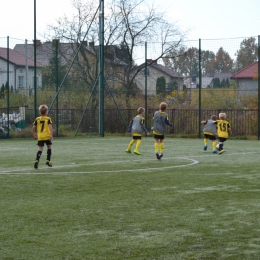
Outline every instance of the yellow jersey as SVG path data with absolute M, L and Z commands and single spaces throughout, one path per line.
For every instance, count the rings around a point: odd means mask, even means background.
M 50 132 L 49 125 L 53 123 L 52 122 L 51 118 L 47 116 L 40 116 L 36 118 L 33 124 L 34 125 L 36 126 L 36 131 L 38 136 L 38 140 L 40 141 L 49 140 L 53 134 Z

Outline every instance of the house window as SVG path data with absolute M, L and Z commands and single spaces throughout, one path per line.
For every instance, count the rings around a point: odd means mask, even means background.
M 121 73 L 117 73 L 116 75 L 117 77 L 117 81 L 121 81 Z
M 19 76 L 18 79 L 18 87 L 24 87 L 24 77 L 23 76 Z

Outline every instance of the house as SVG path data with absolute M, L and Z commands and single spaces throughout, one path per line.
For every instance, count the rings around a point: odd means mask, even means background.
M 22 54 L 14 50 L 9 49 L 9 85 L 15 92 L 19 90 L 26 89 L 32 89 L 34 85 L 34 62 L 31 58 L 27 57 L 27 58 Z M 7 61 L 8 63 L 7 54 L 7 48 L 0 47 L 0 86 L 5 85 L 7 81 Z M 42 80 L 41 68 L 40 64 L 37 64 L 37 79 L 36 77 L 37 86 L 40 88 Z
M 171 69 L 166 67 L 163 65 L 157 63 L 157 61 L 154 61 L 150 59 L 147 59 L 148 66 L 147 69 L 147 94 L 150 95 L 155 95 L 156 93 L 156 83 L 158 78 L 163 77 L 164 77 L 166 81 L 166 85 L 172 82 L 176 82 L 178 86 L 178 90 L 182 90 L 183 86 L 183 76 L 179 74 L 178 74 Z M 134 72 L 135 74 L 136 70 L 140 69 L 140 70 L 135 78 L 135 82 L 138 88 L 142 90 L 143 93 L 145 93 L 145 65 L 144 63 L 135 68 Z
M 232 80 L 235 80 L 236 84 L 238 90 L 245 91 L 252 91 L 257 92 L 258 86 L 258 81 L 256 80 L 255 79 L 258 74 L 258 60 L 250 65 L 234 74 L 231 77 Z
M 59 40 L 55 39 L 50 42 L 46 42 L 42 43 L 40 40 L 36 40 L 36 50 L 37 60 L 43 67 L 47 67 L 51 65 L 51 61 L 55 60 L 56 50 L 58 50 L 58 54 L 60 65 L 68 68 L 74 58 L 74 63 L 71 69 L 69 76 L 73 80 L 73 84 L 78 84 L 83 78 L 85 83 L 92 87 L 93 81 L 94 83 L 98 75 L 98 59 L 99 51 L 98 46 L 94 46 L 94 42 L 88 42 L 86 41 L 82 42 L 81 48 L 79 49 L 80 44 L 75 42 L 69 43 L 61 43 Z M 116 57 L 116 46 L 112 45 L 108 46 L 105 46 L 104 50 L 105 56 L 105 77 L 110 86 L 114 88 L 121 86 L 121 82 L 124 78 L 124 69 L 127 64 Z M 13 49 L 24 55 L 25 53 L 25 44 L 16 44 Z M 27 52 L 29 57 L 33 59 L 34 55 L 34 44 L 27 44 Z M 78 57 L 75 58 L 75 53 L 79 50 Z

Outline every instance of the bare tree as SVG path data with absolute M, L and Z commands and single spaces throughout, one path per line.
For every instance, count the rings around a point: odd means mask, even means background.
M 177 48 L 184 38 L 184 34 L 180 33 L 178 26 L 174 23 L 169 22 L 163 18 L 165 14 L 157 12 L 157 8 L 143 0 L 111 0 L 106 4 L 105 27 L 105 53 L 105 59 L 112 45 L 116 47 L 114 53 L 125 63 L 125 76 L 121 79 L 122 89 L 125 90 L 127 107 L 131 107 L 129 100 L 131 93 L 131 89 L 137 75 L 145 66 L 139 66 L 137 70 L 133 70 L 136 64 L 135 60 L 136 48 L 146 42 L 155 42 L 159 43 L 161 47 L 156 58 L 155 57 L 154 62 L 164 57 L 171 51 Z M 73 7 L 76 12 L 72 18 L 65 16 L 57 21 L 57 25 L 53 26 L 49 26 L 49 38 L 56 38 L 63 42 L 67 42 L 72 43 L 70 47 L 76 49 L 82 41 L 91 42 L 93 43 L 92 47 L 84 47 L 80 50 L 80 55 L 76 60 L 76 64 L 77 70 L 73 70 L 75 77 L 81 78 L 91 88 L 98 75 L 98 51 L 94 44 L 98 39 L 99 32 L 98 17 L 93 20 L 94 14 L 98 6 L 96 1 L 92 0 L 85 3 L 81 0 L 73 0 Z M 90 50 L 96 59 L 95 62 L 86 55 L 86 48 Z M 109 61 L 109 67 L 113 65 L 115 58 Z M 84 37 L 90 24 L 92 24 L 88 34 Z

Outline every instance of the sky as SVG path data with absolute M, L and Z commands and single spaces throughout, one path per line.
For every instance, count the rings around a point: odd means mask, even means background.
M 182 31 L 187 31 L 187 39 L 191 40 L 204 39 L 216 39 L 241 37 L 248 38 L 248 37 L 260 35 L 260 17 L 259 13 L 260 7 L 260 1 L 254 0 L 170 0 L 146 0 L 150 3 L 154 2 L 154 6 L 159 6 L 157 10 L 164 11 L 166 18 L 173 22 L 177 22 Z M 34 37 L 34 0 L 9 0 L 1 2 L 0 29 L 0 46 L 6 43 L 6 36 L 23 41 L 26 39 L 32 41 Z M 69 16 L 72 10 L 72 0 L 36 0 L 37 27 L 37 37 L 39 40 L 47 29 L 47 25 L 55 25 L 57 20 L 65 14 Z

